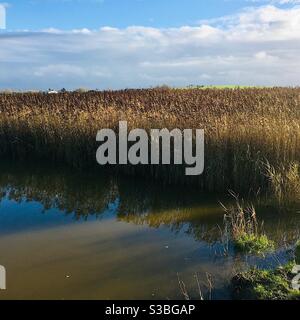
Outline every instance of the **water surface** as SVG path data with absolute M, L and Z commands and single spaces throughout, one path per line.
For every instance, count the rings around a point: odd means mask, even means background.
M 288 259 L 286 248 L 299 235 L 300 215 L 295 213 L 280 215 L 269 207 L 265 207 L 259 211 L 260 218 L 264 220 L 266 233 L 279 244 L 278 252 L 262 257 L 253 257 L 236 253 L 231 245 L 227 246 L 222 235 L 223 221 L 223 211 L 218 201 L 226 202 L 230 201 L 225 195 L 206 195 L 193 188 L 164 186 L 130 178 L 117 178 L 109 174 L 75 173 L 64 168 L 44 168 L 34 165 L 2 165 L 0 176 L 0 264 L 7 268 L 7 291 L 0 291 L 0 299 L 183 299 L 178 283 L 178 278 L 184 282 L 191 298 L 200 298 L 195 275 L 199 278 L 202 291 L 206 298 L 219 299 L 230 299 L 229 281 L 234 272 L 245 269 L 248 265 L 266 266 L 275 265 Z M 208 289 L 207 278 L 213 281 L 213 291 Z

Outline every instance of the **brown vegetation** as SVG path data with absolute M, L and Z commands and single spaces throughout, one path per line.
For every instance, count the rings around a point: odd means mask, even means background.
M 244 191 L 264 189 L 272 184 L 272 179 L 265 172 L 265 163 L 270 164 L 271 172 L 277 168 L 288 167 L 300 160 L 300 88 L 232 89 L 161 89 L 63 93 L 52 95 L 33 93 L 0 94 L 0 156 L 8 156 L 19 159 L 37 157 L 54 161 L 66 162 L 76 167 L 95 165 L 96 141 L 96 132 L 103 128 L 118 128 L 119 120 L 127 120 L 131 128 L 194 128 L 205 129 L 205 172 L 203 176 L 194 178 L 184 176 L 184 169 L 178 166 L 156 167 L 132 167 L 123 169 L 134 174 L 138 173 L 155 179 L 160 178 L 166 182 L 198 183 L 203 189 L 210 191 L 221 191 L 229 189 Z

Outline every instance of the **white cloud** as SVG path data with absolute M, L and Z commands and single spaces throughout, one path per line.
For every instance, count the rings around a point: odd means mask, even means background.
M 246 9 L 235 15 L 201 22 L 197 27 L 186 26 L 164 29 L 133 26 L 123 29 L 104 27 L 98 30 L 90 30 L 86 29 L 66 31 L 49 29 L 38 32 L 10 32 L 0 33 L 0 87 L 29 89 L 38 88 L 59 87 L 74 88 L 78 87 L 107 88 L 143 87 L 165 83 L 177 86 L 184 86 L 190 84 L 232 84 L 255 85 L 299 85 L 300 53 L 300 7 L 280 8 L 270 5 Z
M 300 2 L 300 0 L 247 0 L 248 2 L 259 3 L 277 4 L 281 5 L 292 4 L 290 5 L 299 4 Z
M 6 8 L 7 4 L 5 3 L 0 3 L 0 29 L 5 29 L 6 25 Z

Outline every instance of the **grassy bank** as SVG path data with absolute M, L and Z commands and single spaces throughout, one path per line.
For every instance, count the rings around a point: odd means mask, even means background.
M 0 94 L 0 155 L 19 159 L 35 157 L 49 161 L 63 162 L 75 167 L 96 166 L 95 155 L 97 147 L 96 138 L 97 131 L 103 128 L 117 129 L 119 120 L 127 120 L 131 128 L 142 128 L 146 129 L 157 128 L 194 128 L 205 129 L 205 174 L 200 177 L 187 178 L 184 174 L 184 168 L 179 166 L 143 166 L 120 168 L 130 174 L 137 174 L 153 179 L 160 179 L 167 183 L 197 184 L 206 191 L 221 191 L 232 189 L 241 192 L 269 190 L 282 202 L 287 189 L 295 193 L 289 197 L 297 198 L 299 194 L 299 169 L 296 165 L 300 159 L 300 89 L 284 88 L 268 88 L 262 89 L 246 88 L 244 89 L 202 89 L 159 89 L 72 93 L 63 93 L 55 95 L 36 93 Z M 286 176 L 287 171 L 281 168 L 291 168 L 292 175 Z M 295 187 L 287 188 L 291 180 Z
M 237 274 L 231 281 L 234 299 L 243 300 L 300 300 L 300 292 L 297 290 L 293 290 L 291 285 L 292 279 L 296 276 L 292 273 L 292 269 L 296 265 L 292 262 L 286 265 L 273 270 L 261 270 L 254 268 L 250 269 L 249 271 Z

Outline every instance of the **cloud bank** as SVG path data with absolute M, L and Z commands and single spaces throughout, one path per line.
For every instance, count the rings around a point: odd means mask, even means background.
M 179 28 L 162 29 L 134 26 L 123 29 L 104 27 L 98 30 L 90 30 L 86 29 L 66 31 L 51 29 L 34 32 L 25 31 L 0 33 L 0 88 L 29 89 L 66 88 L 71 89 L 80 87 L 95 88 L 109 88 L 146 87 L 164 84 L 176 86 L 185 86 L 191 84 L 287 85 L 300 85 L 300 6 L 294 5 L 289 8 L 279 8 L 273 5 L 267 5 L 256 8 L 248 8 L 235 15 L 199 22 L 199 26 L 183 26 Z

